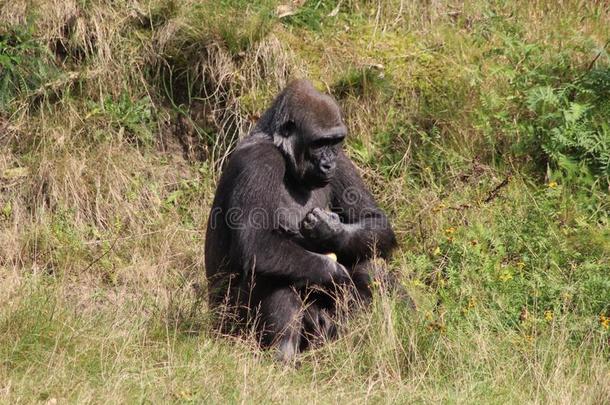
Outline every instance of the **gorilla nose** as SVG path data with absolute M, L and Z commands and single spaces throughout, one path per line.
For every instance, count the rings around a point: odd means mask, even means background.
M 335 163 L 333 162 L 325 162 L 320 165 L 320 168 L 322 172 L 322 173 L 327 174 L 333 171 L 335 167 Z

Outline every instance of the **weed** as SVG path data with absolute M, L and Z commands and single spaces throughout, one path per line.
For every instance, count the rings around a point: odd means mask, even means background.
M 155 121 L 152 104 L 149 97 L 144 97 L 133 102 L 126 93 L 122 93 L 117 100 L 107 97 L 103 102 L 101 108 L 94 107 L 90 114 L 94 115 L 98 113 L 102 113 L 107 115 L 107 121 L 120 133 L 125 133 L 126 138 L 130 141 L 138 145 L 151 145 L 155 139 L 153 134 Z
M 26 98 L 32 95 L 32 93 L 54 78 L 58 72 L 54 64 L 50 51 L 35 36 L 35 25 L 31 23 L 26 25 L 0 26 L 0 111 L 8 109 L 10 105 L 17 97 Z

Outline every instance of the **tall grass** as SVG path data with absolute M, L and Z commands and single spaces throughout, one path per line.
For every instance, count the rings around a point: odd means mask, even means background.
M 9 1 L 0 5 L 0 399 L 4 402 L 285 402 L 461 402 L 606 403 L 609 397 L 610 258 L 607 102 L 609 11 L 604 2 L 496 1 L 427 2 L 346 0 L 294 2 L 291 16 L 276 17 L 279 1 L 128 1 Z M 302 356 L 298 370 L 280 367 L 251 340 L 220 337 L 207 322 L 203 260 L 203 230 L 219 170 L 237 140 L 246 134 L 274 95 L 293 77 L 306 76 L 339 100 L 350 130 L 347 149 L 393 222 L 401 245 L 388 266 L 400 279 L 416 306 L 380 289 L 371 310 L 348 322 L 342 339 Z

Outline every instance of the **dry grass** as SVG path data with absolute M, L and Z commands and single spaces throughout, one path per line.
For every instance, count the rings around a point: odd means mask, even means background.
M 8 1 L 0 6 L 0 30 L 25 24 L 35 14 L 33 40 L 46 50 L 55 69 L 40 85 L 18 91 L 0 113 L 0 401 L 8 403 L 119 402 L 298 402 L 449 402 L 606 403 L 609 397 L 608 332 L 598 320 L 608 314 L 607 269 L 610 264 L 610 236 L 607 231 L 607 194 L 573 193 L 568 186 L 547 187 L 509 147 L 521 136 L 504 129 L 527 113 L 511 102 L 520 97 L 511 74 L 522 48 L 536 43 L 541 49 L 539 64 L 550 63 L 559 46 L 568 54 L 560 68 L 568 71 L 587 65 L 609 36 L 608 8 L 600 2 L 500 2 L 380 1 L 302 2 L 299 15 L 280 20 L 272 17 L 278 2 L 223 2 L 154 0 L 130 2 Z M 391 216 L 402 246 L 388 266 L 399 274 L 419 308 L 415 311 L 399 299 L 380 290 L 372 310 L 349 322 L 342 339 L 303 356 L 300 369 L 281 368 L 250 339 L 219 338 L 207 323 L 203 269 L 203 230 L 219 170 L 235 142 L 249 131 L 261 111 L 290 78 L 306 76 L 339 99 L 352 135 L 347 148 L 376 196 Z M 496 197 L 484 202 L 510 172 L 510 182 Z

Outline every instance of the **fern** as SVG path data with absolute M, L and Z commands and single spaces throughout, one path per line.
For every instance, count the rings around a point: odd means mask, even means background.
M 547 157 L 547 161 L 571 177 L 583 171 L 592 175 L 581 178 L 608 178 L 610 174 L 610 132 L 608 124 L 610 120 L 610 68 L 588 71 L 578 79 L 555 86 L 546 85 L 534 87 L 526 91 L 524 103 L 532 114 L 521 126 L 525 133 L 529 133 L 530 151 L 536 156 L 536 144 Z

